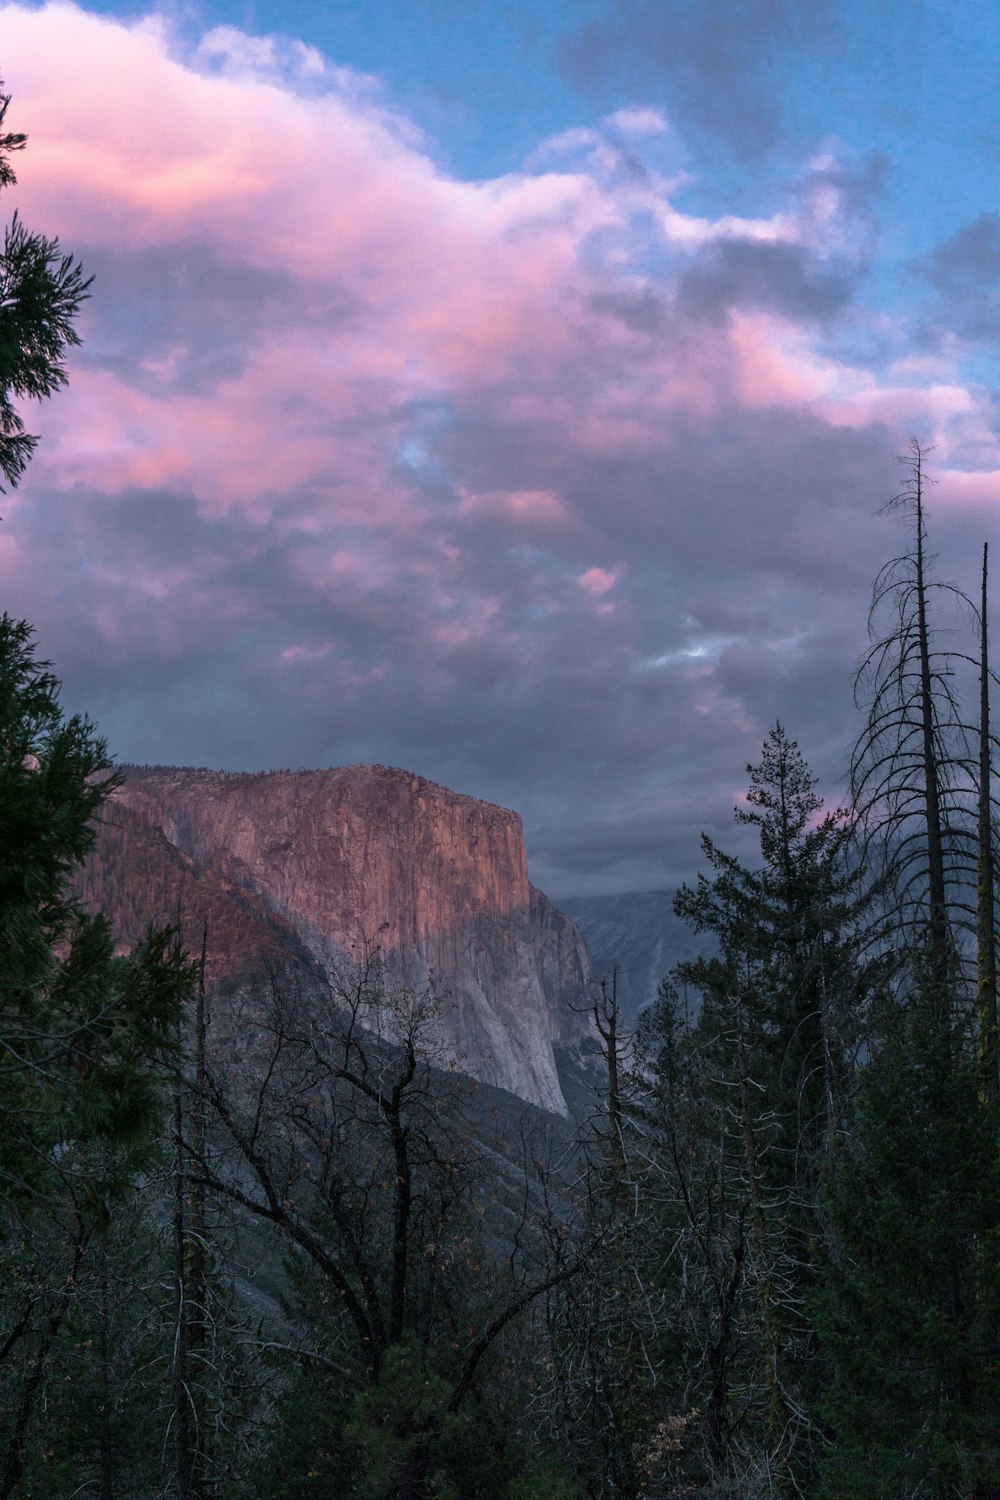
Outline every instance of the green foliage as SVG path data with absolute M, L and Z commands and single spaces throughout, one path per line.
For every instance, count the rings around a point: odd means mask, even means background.
M 98 1245 L 105 1264 L 115 1248 L 105 1240 L 128 1203 L 136 1171 L 151 1164 L 162 1121 L 163 1084 L 183 1003 L 196 972 L 169 931 L 151 931 L 130 953 L 118 953 L 108 921 L 86 913 L 69 893 L 69 883 L 94 842 L 94 821 L 116 781 L 104 744 L 84 717 L 64 717 L 49 664 L 36 660 L 29 625 L 0 616 L 0 1242 L 5 1254 L 5 1282 L 0 1303 L 0 1493 L 74 1494 L 80 1478 L 64 1490 L 60 1471 L 93 1436 L 92 1300 L 88 1292 Z M 123 1463 L 134 1430 L 119 1418 L 117 1436 L 108 1405 L 112 1372 L 129 1384 L 121 1364 L 133 1315 L 105 1305 L 98 1320 L 103 1344 L 102 1444 L 113 1444 Z M 46 1442 L 40 1412 L 55 1416 L 65 1408 L 68 1421 Z M 113 1336 L 113 1314 L 125 1321 Z M 63 1444 L 65 1429 L 75 1434 L 73 1444 Z
M 0 1433 L 8 1434 L 26 1383 L 41 1353 L 45 1370 L 38 1418 L 25 1452 L 25 1470 L 16 1493 L 56 1500 L 78 1493 L 83 1485 L 98 1494 L 103 1474 L 117 1500 L 151 1496 L 156 1492 L 163 1442 L 162 1406 L 169 1386 L 169 1361 L 163 1357 L 169 1338 L 169 1318 L 157 1304 L 156 1285 L 161 1266 L 155 1234 L 146 1219 L 148 1203 L 139 1198 L 115 1202 L 115 1225 L 89 1235 L 82 1255 L 74 1261 L 73 1228 L 61 1210 L 38 1215 L 6 1263 L 0 1317 L 7 1328 L 15 1324 L 30 1300 L 37 1299 L 30 1326 L 2 1369 L 0 1385 Z M 43 1350 L 48 1319 L 68 1292 L 66 1313 L 57 1339 L 47 1351 Z
M 778 724 L 765 741 L 760 764 L 747 767 L 750 779 L 745 808 L 736 809 L 737 821 L 757 829 L 762 865 L 751 870 L 704 838 L 702 847 L 714 873 L 680 891 L 675 908 L 696 930 L 714 933 L 719 954 L 679 968 L 680 983 L 701 993 L 701 1030 L 729 1050 L 730 1072 L 734 1071 L 736 1031 L 740 1031 L 759 1100 L 757 1114 L 766 1116 L 767 1172 L 810 1193 L 802 1175 L 814 1173 L 816 1154 L 832 1127 L 830 1111 L 845 1082 L 862 1001 L 871 977 L 860 960 L 866 936 L 859 874 L 846 857 L 851 830 L 843 815 L 823 812 L 813 778 L 796 745 Z
M 507 1489 L 507 1500 L 578 1500 L 582 1493 L 577 1482 L 567 1469 L 552 1461 L 538 1461 L 528 1465 L 525 1471 L 511 1480 Z
M 406 1493 L 407 1482 L 425 1482 L 429 1494 L 444 1500 L 460 1500 L 449 1474 L 468 1427 L 466 1416 L 448 1411 L 451 1386 L 436 1373 L 427 1354 L 411 1337 L 388 1351 L 376 1384 L 358 1395 L 345 1434 L 355 1442 L 361 1456 L 360 1493 L 367 1500 L 385 1500 L 399 1489 Z
M 249 1492 L 241 1484 L 232 1493 L 232 1500 L 240 1500 L 248 1492 L 265 1500 L 326 1500 L 330 1496 L 354 1497 L 359 1495 L 360 1454 L 344 1435 L 350 1404 L 336 1381 L 312 1367 L 297 1370 L 287 1385 L 268 1426 L 261 1452 L 249 1471 Z
M 116 781 L 103 742 L 85 718 L 63 716 L 49 663 L 36 660 L 29 625 L 0 616 L 0 1204 L 29 1204 L 83 1160 L 67 1158 L 67 1149 L 103 1143 L 136 1152 L 151 1139 L 159 1123 L 160 1074 L 181 1005 L 195 972 L 168 931 L 153 932 L 129 954 L 118 954 L 106 919 L 86 914 L 67 893 L 69 879 L 94 842 L 94 820 Z
M 835 1250 L 816 1303 L 818 1324 L 834 1373 L 821 1406 L 834 1436 L 823 1467 L 823 1496 L 833 1500 L 875 1500 L 882 1495 L 960 1497 L 973 1493 L 972 1484 L 1000 1474 L 1000 1445 L 996 1425 L 1000 1388 L 1000 1160 L 997 1108 L 983 1100 L 974 1052 L 953 1016 L 953 997 L 943 996 L 924 968 L 905 997 L 881 1006 L 873 1054 L 860 1079 L 854 1126 L 827 1189 Z
M 48 662 L 36 660 L 30 624 L 0 616 L 0 901 L 5 919 L 0 934 L 0 968 L 6 990 L 20 981 L 28 985 L 44 977 L 52 962 L 52 945 L 64 937 L 78 914 L 63 898 L 67 878 L 93 845 L 92 820 L 116 781 L 104 742 L 83 716 L 64 717 L 59 704 L 58 685 Z
M 0 254 L 0 472 L 10 486 L 17 484 L 39 440 L 26 432 L 14 400 L 47 398 L 67 382 L 64 355 L 67 348 L 81 343 L 74 324 L 91 282 L 71 256 L 64 254 L 57 240 L 27 231 L 16 214 L 5 230 L 3 250 Z M 10 97 L 0 93 L 0 189 L 16 182 L 10 154 L 24 148 L 27 138 L 22 134 L 2 131 Z
M 656 1168 L 647 1190 L 658 1208 L 661 1241 L 670 1248 L 656 1272 L 664 1299 L 663 1348 L 668 1411 L 685 1415 L 684 1441 L 663 1463 L 683 1483 L 715 1483 L 725 1495 L 747 1493 L 755 1472 L 766 1472 L 776 1494 L 809 1484 L 818 1440 L 813 1411 L 823 1373 L 807 1311 L 823 1229 L 817 1194 L 822 1161 L 831 1143 L 849 1083 L 851 1056 L 868 975 L 860 958 L 865 933 L 858 876 L 847 860 L 848 827 L 841 815 L 823 814 L 813 775 L 780 724 L 769 735 L 736 820 L 757 831 L 762 864 L 749 868 L 705 838 L 702 846 L 711 871 L 680 891 L 675 908 L 694 928 L 715 938 L 716 952 L 680 967 L 645 1024 L 650 1089 L 643 1129 L 656 1141 Z
M 432 1353 L 410 1335 L 387 1351 L 377 1381 L 361 1388 L 310 1362 L 292 1378 L 276 1408 L 268 1439 L 250 1477 L 254 1493 L 264 1500 L 312 1500 L 332 1494 L 364 1500 L 393 1500 L 398 1497 L 426 1500 L 574 1500 L 581 1494 L 568 1466 L 541 1452 L 521 1430 L 516 1409 L 504 1402 L 478 1403 L 457 1413 L 449 1410 L 451 1385 L 440 1373 Z

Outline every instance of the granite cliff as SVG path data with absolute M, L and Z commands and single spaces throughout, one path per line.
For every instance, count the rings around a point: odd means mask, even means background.
M 239 774 L 169 768 L 126 768 L 126 784 L 109 799 L 96 849 L 83 874 L 81 894 L 89 904 L 107 910 L 123 942 L 135 941 L 150 920 L 181 920 L 189 945 L 208 929 L 208 983 L 221 994 L 252 983 L 264 971 L 316 985 L 376 934 L 393 980 L 421 986 L 432 976 L 448 994 L 441 1021 L 444 1042 L 462 1071 L 551 1111 L 566 1112 L 556 1064 L 556 1051 L 580 1047 L 590 1033 L 586 1010 L 591 974 L 588 952 L 577 928 L 529 883 L 519 817 L 515 813 L 453 792 L 404 771 L 356 765 L 338 770 Z
M 597 975 L 609 978 L 616 973 L 617 997 L 628 1026 L 635 1027 L 643 1010 L 656 1000 L 661 983 L 678 964 L 716 951 L 712 934 L 696 933 L 673 913 L 674 890 L 662 891 L 625 893 L 617 895 L 560 898 L 559 907 L 582 931 Z

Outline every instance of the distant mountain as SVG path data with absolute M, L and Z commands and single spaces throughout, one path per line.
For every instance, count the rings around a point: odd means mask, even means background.
M 156 767 L 126 767 L 126 784 L 109 798 L 95 851 L 83 871 L 80 894 L 88 905 L 107 912 L 122 942 L 133 943 L 151 922 L 180 921 L 187 946 L 198 949 L 206 932 L 209 988 L 220 998 L 269 982 L 322 988 L 330 975 L 377 938 L 389 980 L 420 988 L 433 978 L 446 995 L 440 1021 L 442 1045 L 462 1072 L 551 1112 L 568 1112 L 559 1072 L 574 1055 L 594 1051 L 587 1011 L 593 976 L 587 948 L 576 926 L 528 882 L 520 820 L 516 813 L 452 792 L 407 772 L 372 765 L 333 770 L 239 774 Z
M 558 901 L 559 909 L 580 928 L 590 952 L 596 978 L 609 977 L 617 969 L 617 995 L 627 1020 L 634 1026 L 640 1013 L 656 998 L 661 981 L 678 962 L 690 960 L 711 948 L 711 941 L 696 934 L 673 914 L 674 890 L 663 891 L 563 898 Z

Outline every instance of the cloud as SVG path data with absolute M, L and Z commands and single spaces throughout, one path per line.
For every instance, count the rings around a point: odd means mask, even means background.
M 779 715 L 833 787 L 850 733 L 850 668 L 861 641 L 872 565 L 896 540 L 872 514 L 897 485 L 891 454 L 914 423 L 937 440 L 950 506 L 980 521 L 985 480 L 997 461 L 993 406 L 937 353 L 876 366 L 837 348 L 866 318 L 858 299 L 877 208 L 877 164 L 844 165 L 832 151 L 803 165 L 776 208 L 755 217 L 686 212 L 674 130 L 648 106 L 629 106 L 542 149 L 521 171 L 474 183 L 448 175 L 377 85 L 287 42 L 224 31 L 186 48 L 163 20 L 124 24 L 56 5 L 0 11 L 15 124 L 31 136 L 15 199 L 29 224 L 60 235 L 96 277 L 68 387 L 29 420 L 45 440 L 0 529 L 0 580 L 6 607 L 31 618 L 65 682 L 68 702 L 93 714 L 120 757 L 241 767 L 383 761 L 518 808 L 523 814 L 535 879 L 553 890 L 668 883 L 690 872 L 701 825 L 728 835 L 732 786 Z
M 599 567 L 591 567 L 578 577 L 578 583 L 587 593 L 596 598 L 602 598 L 615 586 L 621 575 L 621 568 L 610 569 Z
M 662 111 L 646 106 L 628 106 L 615 111 L 608 119 L 608 124 L 623 135 L 642 137 L 662 134 L 668 131 L 669 125 Z
M 679 123 L 707 133 L 741 158 L 755 158 L 776 147 L 786 127 L 781 101 L 788 91 L 776 86 L 782 62 L 811 50 L 834 46 L 838 35 L 834 0 L 746 0 L 738 6 L 724 0 L 617 0 L 603 15 L 582 22 L 562 38 L 557 55 L 563 69 L 574 82 L 597 92 L 621 87 L 666 101 L 671 117 Z
M 816 264 L 804 246 L 786 243 L 771 243 L 733 238 L 712 245 L 707 253 L 681 277 L 678 294 L 683 310 L 702 317 L 724 317 L 731 308 L 742 306 L 771 310 L 796 322 L 805 319 L 824 319 L 841 311 L 851 298 L 853 288 L 849 277 Z
M 933 310 L 932 343 L 951 334 L 975 342 L 994 342 L 1000 334 L 1000 213 L 989 211 L 980 214 L 936 247 L 913 268 L 936 294 Z

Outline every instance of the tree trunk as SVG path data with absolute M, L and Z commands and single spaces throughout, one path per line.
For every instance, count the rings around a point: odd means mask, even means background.
M 172 1368 L 175 1480 L 176 1500 L 196 1500 L 193 1485 L 193 1452 L 187 1347 L 188 1336 L 185 1201 L 186 1174 L 184 1169 L 182 1081 L 179 1075 L 174 1084 L 174 1123 L 175 1145 L 173 1222 L 174 1286 L 174 1343 Z
M 110 1318 L 106 1247 L 101 1246 L 99 1253 L 99 1316 L 98 1349 L 100 1382 L 99 1443 L 100 1489 L 101 1500 L 114 1500 L 115 1488 L 114 1480 L 115 1458 L 111 1416 L 113 1399 L 110 1367 L 109 1324 Z
M 916 517 L 916 584 L 919 669 L 925 818 L 926 822 L 929 907 L 929 936 L 934 977 L 943 984 L 947 975 L 950 955 L 938 758 L 935 747 L 933 677 L 931 669 L 925 574 L 923 500 L 922 449 L 918 443 L 913 443 L 913 471 Z
M 738 1049 L 738 1074 L 741 1120 L 752 1232 L 761 1275 L 762 1350 L 766 1393 L 766 1414 L 771 1462 L 778 1463 L 787 1425 L 787 1410 L 779 1373 L 781 1341 L 772 1252 L 764 1215 L 763 1176 L 752 1106 L 741 997 L 737 994 L 735 1002 Z
M 0 1478 L 0 1500 L 9 1500 L 19 1485 L 26 1466 L 25 1447 L 36 1402 L 48 1373 L 48 1360 L 70 1306 L 84 1249 L 86 1237 L 82 1225 L 77 1222 L 72 1267 L 61 1294 L 53 1305 L 32 1362 L 31 1373 L 25 1382 Z
M 1000 1059 L 998 1055 L 997 966 L 994 900 L 995 874 L 991 813 L 991 766 L 987 594 L 988 544 L 984 544 L 983 551 L 980 627 L 980 714 L 979 737 L 977 941 L 978 960 L 977 1012 L 984 1095 L 988 1103 L 995 1104 L 1000 1096 Z

